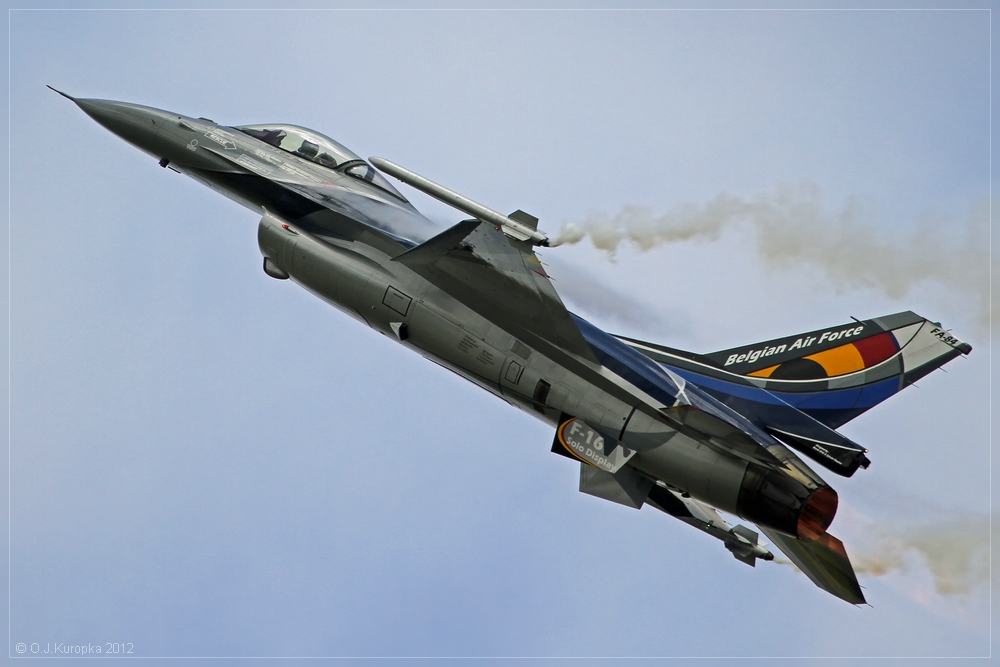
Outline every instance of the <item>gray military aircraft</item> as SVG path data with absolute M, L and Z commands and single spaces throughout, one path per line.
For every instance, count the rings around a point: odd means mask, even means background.
M 842 542 L 827 532 L 838 507 L 838 493 L 791 450 L 842 476 L 869 466 L 866 450 L 835 429 L 971 348 L 935 322 L 904 312 L 701 355 L 607 333 L 566 310 L 533 248 L 549 244 L 536 218 L 520 210 L 503 215 L 382 158 L 364 160 L 334 140 L 307 128 L 278 123 L 232 127 L 153 108 L 115 101 L 75 98 L 56 90 L 113 133 L 159 160 L 159 165 L 189 176 L 261 215 L 257 233 L 265 274 L 277 279 L 290 279 L 348 314 L 556 428 L 551 450 L 580 463 L 580 491 L 637 509 L 647 504 L 718 538 L 737 559 L 750 565 L 774 558 L 751 527 L 728 524 L 718 509 L 752 523 L 819 587 L 855 605 L 866 602 Z M 442 231 L 418 212 L 380 170 L 473 217 Z

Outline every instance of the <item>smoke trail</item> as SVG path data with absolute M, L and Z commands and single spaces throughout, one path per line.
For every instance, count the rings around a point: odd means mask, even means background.
M 867 539 L 859 542 L 859 552 L 853 557 L 856 573 L 881 576 L 895 571 L 906 572 L 910 566 L 912 554 L 919 556 L 931 571 L 936 592 L 943 595 L 967 595 L 989 580 L 989 523 L 986 517 L 969 516 L 953 522 L 921 526 L 900 530 L 891 530 L 883 526 L 871 526 Z
M 716 241 L 727 227 L 747 223 L 756 237 L 757 252 L 769 268 L 785 269 L 800 263 L 822 268 L 838 289 L 874 288 L 897 300 L 919 282 L 933 281 L 976 302 L 981 325 L 989 320 L 988 243 L 989 208 L 986 202 L 974 207 L 960 237 L 953 234 L 956 226 L 928 219 L 910 231 L 889 234 L 871 221 L 857 201 L 851 199 L 835 214 L 823 212 L 821 188 L 808 183 L 795 187 L 783 186 L 772 194 L 747 199 L 722 193 L 703 206 L 685 205 L 658 217 L 646 208 L 626 206 L 616 216 L 595 215 L 580 223 L 565 223 L 551 245 L 574 244 L 589 236 L 595 246 L 612 254 L 626 241 L 645 251 L 661 245 L 689 241 Z
M 990 524 L 988 516 L 970 513 L 955 516 L 949 520 L 942 520 L 920 525 L 896 527 L 889 521 L 876 522 L 866 518 L 842 505 L 840 518 L 843 538 L 856 573 L 862 576 L 882 577 L 894 573 L 906 574 L 924 564 L 931 574 L 935 592 L 943 596 L 970 596 L 990 580 L 990 563 L 989 552 Z M 778 557 L 773 562 L 785 565 L 793 565 L 789 560 Z

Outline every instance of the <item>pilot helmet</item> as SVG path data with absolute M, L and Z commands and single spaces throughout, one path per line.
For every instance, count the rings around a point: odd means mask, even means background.
M 295 152 L 302 156 L 310 159 L 314 158 L 318 152 L 318 144 L 307 140 L 304 140 L 300 148 Z

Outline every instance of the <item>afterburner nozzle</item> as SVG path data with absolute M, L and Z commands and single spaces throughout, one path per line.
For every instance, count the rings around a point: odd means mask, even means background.
M 808 499 L 802 508 L 799 514 L 797 529 L 798 537 L 804 540 L 814 540 L 826 532 L 835 517 L 838 506 L 838 495 L 831 487 L 824 487 L 815 491 Z

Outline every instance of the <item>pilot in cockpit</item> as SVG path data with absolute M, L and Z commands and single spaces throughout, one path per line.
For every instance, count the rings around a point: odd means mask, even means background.
M 318 144 L 304 139 L 300 147 L 294 151 L 294 153 L 311 161 L 315 159 L 317 155 L 319 146 Z
M 309 160 L 330 168 L 336 168 L 338 165 L 336 158 L 325 152 L 319 153 L 319 144 L 304 139 L 301 145 L 294 153 Z
M 313 160 L 318 163 L 324 166 L 331 168 L 336 168 L 338 165 L 337 160 L 332 156 L 326 152 L 322 152 L 317 155 Z

